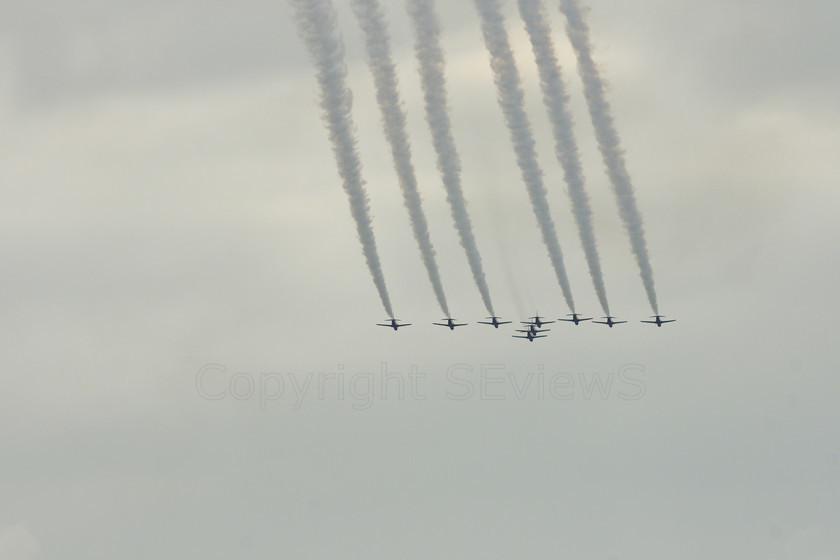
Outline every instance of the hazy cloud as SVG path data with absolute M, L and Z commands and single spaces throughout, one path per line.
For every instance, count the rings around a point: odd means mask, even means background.
M 320 116 L 314 72 L 285 4 L 229 8 L 217 3 L 93 3 L 3 4 L 1 82 L 15 83 L 18 103 L 3 102 L 0 135 L 0 287 L 4 295 L 0 325 L 0 558 L 261 558 L 322 556 L 427 558 L 443 551 L 456 557 L 775 558 L 837 557 L 838 512 L 837 314 L 840 121 L 833 2 L 690 2 L 591 0 L 587 17 L 645 222 L 662 312 L 679 319 L 668 329 L 635 323 L 649 311 L 602 166 L 557 4 L 546 3 L 564 73 L 613 313 L 632 322 L 613 329 L 554 325 L 550 337 L 530 344 L 480 324 L 452 332 L 429 324 L 438 314 L 408 227 L 359 38 L 347 42 L 347 72 L 380 250 L 402 319 L 415 324 L 397 333 L 374 326 L 383 313 L 369 278 Z M 536 229 L 500 112 L 474 5 L 439 2 L 452 123 L 463 167 L 462 183 L 498 314 L 517 318 L 516 295 L 505 290 L 508 271 L 527 314 L 561 315 L 565 308 Z M 485 315 L 439 183 L 404 2 L 388 1 L 388 18 L 421 192 L 450 301 L 470 323 Z M 572 241 L 577 235 L 553 154 L 530 45 L 511 1 L 504 11 L 559 235 Z M 589 285 L 585 256 L 574 242 L 564 255 L 572 285 Z M 359 36 L 349 5 L 337 2 L 339 26 L 348 38 Z M 67 47 L 86 43 L 91 62 L 74 68 Z M 206 364 L 222 364 L 203 380 L 217 401 L 201 395 L 196 376 Z M 575 297 L 580 312 L 598 309 L 596 295 L 587 289 Z M 427 398 L 411 397 L 411 373 Z

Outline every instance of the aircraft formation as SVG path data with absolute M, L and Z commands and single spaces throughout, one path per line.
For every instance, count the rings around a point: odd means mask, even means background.
M 519 71 L 508 29 L 504 0 L 472 0 L 492 76 L 492 81 L 502 118 L 510 136 L 510 155 L 521 173 L 521 185 L 533 211 L 533 224 L 538 230 L 570 316 L 559 320 L 577 325 L 586 321 L 612 327 L 628 322 L 617 320 L 611 313 L 580 150 L 573 126 L 572 112 L 545 0 L 517 0 L 516 5 L 534 55 L 545 112 L 554 139 L 553 150 L 564 177 L 567 197 L 594 290 L 604 316 L 600 320 L 575 314 L 575 301 L 551 207 L 555 195 L 545 179 L 530 116 L 524 101 L 527 85 Z M 343 35 L 334 0 L 290 0 L 298 30 L 316 70 L 323 120 L 368 269 L 388 320 L 378 325 L 396 330 L 404 326 L 395 316 L 377 244 L 352 109 L 353 105 Z M 489 320 L 477 322 L 497 328 L 513 321 L 501 321 L 496 314 L 462 182 L 462 168 L 451 111 L 454 107 L 447 89 L 446 60 L 442 33 L 445 27 L 433 0 L 405 0 L 423 102 L 421 110 L 431 135 L 440 185 L 444 188 L 454 227 Z M 453 330 L 465 324 L 452 319 L 430 232 L 430 221 L 425 217 L 421 176 L 415 169 L 407 108 L 399 88 L 398 56 L 393 55 L 387 10 L 383 0 L 348 0 L 364 45 L 384 137 L 389 145 L 398 188 L 409 216 L 408 222 L 443 320 L 433 324 Z M 566 39 L 574 52 L 583 95 L 609 184 L 653 316 L 644 322 L 660 327 L 667 322 L 660 314 L 643 220 L 606 90 L 594 58 L 589 29 L 580 0 L 559 0 L 559 9 L 565 20 Z M 545 336 L 542 317 L 531 317 L 514 336 L 532 341 Z
M 531 342 L 539 338 L 545 338 L 551 329 L 543 329 L 542 327 L 549 324 L 555 323 L 555 320 L 550 320 L 538 315 L 528 317 L 527 321 L 519 321 L 526 328 L 515 329 L 516 334 L 512 334 L 513 338 L 525 339 Z M 568 318 L 558 318 L 557 321 L 571 322 L 577 326 L 586 321 L 591 321 L 595 324 L 603 324 L 611 328 L 619 324 L 627 323 L 629 321 L 619 321 L 613 316 L 603 316 L 604 321 L 597 321 L 590 317 L 582 317 L 576 313 L 568 314 Z M 468 323 L 458 323 L 456 319 L 448 317 L 439 322 L 434 322 L 433 325 L 442 326 L 452 330 L 456 328 L 468 325 Z M 675 319 L 663 319 L 664 315 L 653 315 L 650 320 L 640 320 L 641 323 L 655 324 L 658 328 L 666 323 L 675 322 Z M 384 323 L 378 323 L 377 326 L 391 328 L 395 331 L 402 327 L 411 326 L 411 323 L 400 323 L 398 319 L 389 319 Z M 490 316 L 488 321 L 478 321 L 476 323 L 490 325 L 497 329 L 502 325 L 514 323 L 511 321 L 503 321 L 497 316 Z

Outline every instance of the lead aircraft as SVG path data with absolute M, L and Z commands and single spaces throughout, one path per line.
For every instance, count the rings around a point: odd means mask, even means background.
M 567 315 L 573 317 L 569 319 L 564 318 L 560 318 L 557 320 L 563 321 L 572 322 L 576 325 L 579 325 L 581 322 L 593 319 L 591 318 L 582 318 L 578 316 L 580 315 L 576 313 L 572 313 Z
M 512 323 L 512 321 L 499 321 L 499 317 L 495 316 L 486 317 L 492 321 L 478 321 L 479 324 L 484 324 L 491 325 L 497 328 L 501 325 L 508 324 Z
M 604 318 L 608 320 L 606 321 L 593 321 L 593 323 L 602 324 L 608 325 L 611 329 L 614 325 L 624 323 L 628 322 L 626 321 L 613 321 L 614 317 L 612 316 L 605 316 Z
M 412 324 L 399 324 L 397 319 L 390 319 L 388 323 L 381 324 L 377 324 L 377 326 L 389 327 L 396 331 L 401 327 L 409 326 Z
M 451 330 L 455 330 L 455 327 L 464 326 L 468 323 L 454 323 L 455 319 L 449 318 L 442 319 L 446 323 L 432 323 L 435 325 L 447 327 Z
M 663 315 L 656 315 L 650 317 L 656 319 L 652 321 L 644 321 L 646 320 L 639 321 L 645 323 L 656 324 L 658 328 L 659 327 L 660 327 L 665 323 L 673 322 L 677 321 L 672 319 L 670 320 L 662 320 Z

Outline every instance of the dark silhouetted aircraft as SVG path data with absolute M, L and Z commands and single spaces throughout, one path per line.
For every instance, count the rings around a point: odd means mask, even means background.
M 626 321 L 613 321 L 614 317 L 612 316 L 605 316 L 604 318 L 608 320 L 606 321 L 593 321 L 593 323 L 602 324 L 608 325 L 611 329 L 614 325 L 624 323 L 628 322 Z
M 646 320 L 639 321 L 645 323 L 656 324 L 658 328 L 659 327 L 660 327 L 665 323 L 673 322 L 677 321 L 672 319 L 670 320 L 662 320 L 663 315 L 656 315 L 651 317 L 656 319 L 652 321 L 644 321 Z
M 524 332 L 524 335 L 517 335 L 515 334 L 511 337 L 517 338 L 526 339 L 532 342 L 538 338 L 544 338 L 548 335 L 540 335 L 536 333 L 542 331 L 534 331 L 530 330 L 524 331 L 518 330 L 518 332 Z
M 412 324 L 400 324 L 398 323 L 399 319 L 391 319 L 390 318 L 389 323 L 381 324 L 377 324 L 377 326 L 380 326 L 392 328 L 396 331 L 397 329 L 401 327 L 409 326 Z
M 499 317 L 495 316 L 487 317 L 492 320 L 488 322 L 478 321 L 478 323 L 483 324 L 491 325 L 497 328 L 501 325 L 508 324 L 512 323 L 512 321 L 499 321 Z
M 571 313 L 573 314 L 567 314 L 573 318 L 568 319 L 562 318 L 558 319 L 561 321 L 573 322 L 576 325 L 578 325 L 583 321 L 591 320 L 593 318 L 583 318 L 579 317 L 579 314 L 575 313 Z
M 537 329 L 535 325 L 530 323 L 528 329 L 516 329 L 517 332 L 529 333 L 533 335 L 535 335 L 542 332 L 548 332 L 551 330 L 549 329 Z
M 541 328 L 545 324 L 554 323 L 556 321 L 544 321 L 541 316 L 533 316 L 529 317 L 530 321 L 523 321 L 520 323 L 527 324 L 531 324 L 536 325 L 537 328 Z
M 451 330 L 455 330 L 455 327 L 464 326 L 468 323 L 463 323 L 459 324 L 454 322 L 455 320 L 451 318 L 442 319 L 447 323 L 432 323 L 435 325 L 447 327 Z

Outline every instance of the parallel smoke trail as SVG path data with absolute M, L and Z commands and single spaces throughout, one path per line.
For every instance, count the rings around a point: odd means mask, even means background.
M 319 82 L 324 121 L 327 126 L 343 187 L 348 197 L 367 264 L 388 317 L 394 316 L 381 267 L 368 208 L 367 197 L 361 173 L 361 165 L 357 152 L 351 113 L 352 95 L 346 85 L 346 68 L 344 62 L 344 45 L 336 29 L 334 8 L 330 0 L 290 0 L 292 5 L 299 34 L 305 43 L 318 70 L 317 78 Z
M 572 119 L 568 109 L 568 99 L 562 79 L 559 64 L 551 38 L 551 31 L 545 15 L 544 8 L 541 0 L 518 0 L 518 8 L 529 36 L 539 72 L 544 103 L 548 112 L 555 140 L 555 153 L 562 167 L 578 230 L 595 290 L 602 308 L 606 315 L 610 313 L 592 221 L 592 213 L 588 196 L 584 184 L 584 177 L 579 157 L 578 148 L 572 129 Z
M 447 101 L 444 54 L 440 44 L 440 24 L 434 9 L 434 0 L 409 0 L 408 9 L 412 22 L 415 39 L 415 49 L 424 93 L 426 118 L 432 134 L 434 147 L 437 155 L 437 165 L 442 177 L 455 227 L 467 256 L 470 268 L 484 304 L 491 316 L 495 315 L 479 251 L 476 242 L 461 185 L 461 164 L 452 133 Z
M 377 100 L 382 116 L 382 121 L 385 135 L 390 145 L 394 164 L 403 194 L 405 205 L 409 213 L 411 225 L 420 250 L 421 255 L 438 302 L 446 317 L 450 316 L 435 257 L 435 252 L 429 236 L 428 225 L 422 206 L 411 156 L 410 146 L 406 131 L 406 119 L 399 96 L 396 69 L 391 57 L 390 40 L 384 15 L 378 0 L 354 0 L 350 3 L 364 33 L 368 60 L 374 79 Z
M 588 26 L 583 20 L 576 0 L 560 0 L 560 9 L 567 19 L 566 30 L 577 56 L 579 70 L 584 86 L 584 92 L 599 146 L 618 204 L 621 217 L 627 230 L 649 301 L 654 313 L 659 314 L 655 290 L 652 270 L 649 260 L 641 216 L 638 209 L 631 180 L 626 168 L 623 153 L 611 113 L 610 106 L 605 97 L 603 84 L 591 54 Z
M 498 0 L 474 0 L 479 13 L 485 43 L 491 57 L 491 64 L 497 89 L 498 100 L 511 135 L 517 159 L 531 202 L 537 220 L 557 278 L 568 306 L 575 313 L 575 307 L 563 262 L 562 252 L 557 237 L 554 223 L 549 211 L 542 171 L 538 163 L 530 123 L 524 108 L 523 93 L 520 83 L 520 78 L 510 46 Z

